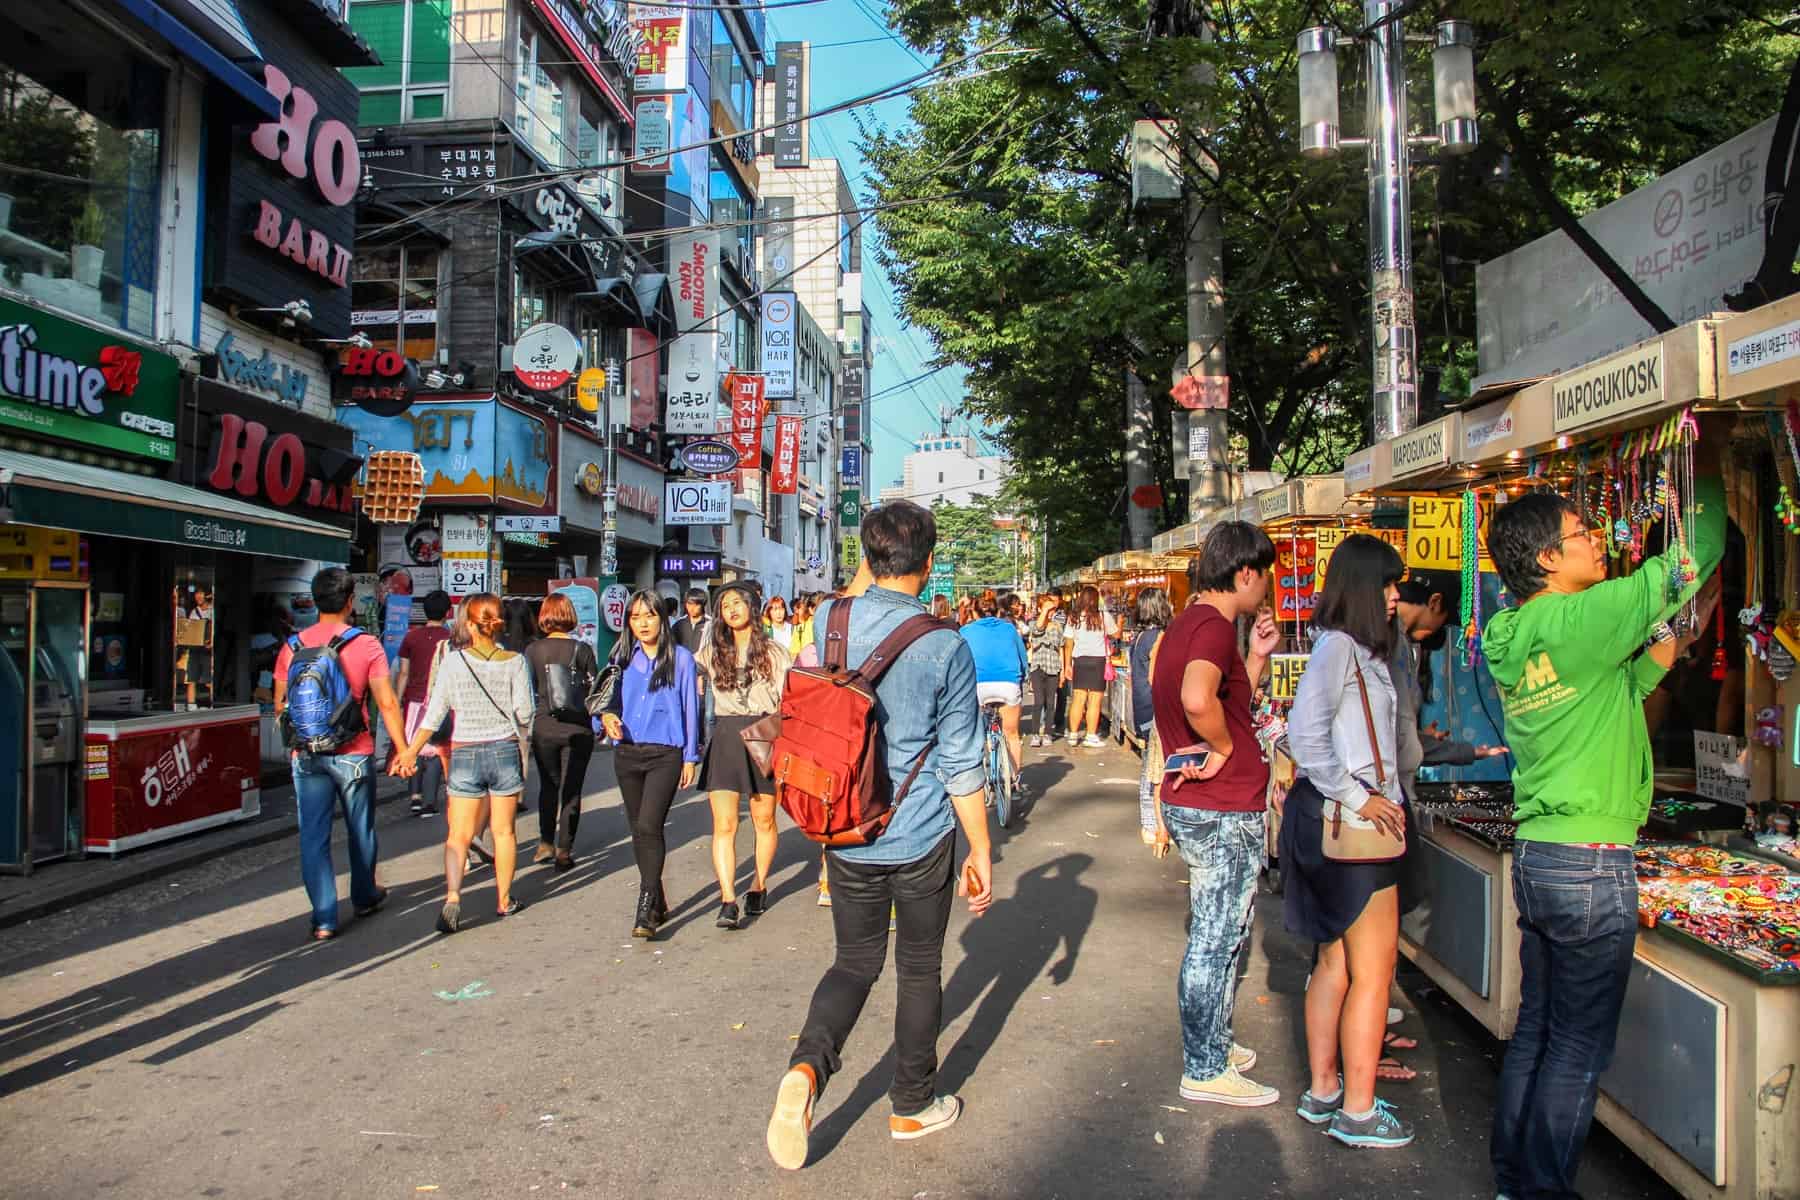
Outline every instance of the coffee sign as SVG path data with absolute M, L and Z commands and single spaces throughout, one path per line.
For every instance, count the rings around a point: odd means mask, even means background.
M 709 439 L 689 442 L 679 452 L 680 461 L 686 469 L 705 476 L 715 476 L 729 473 L 737 469 L 739 462 L 739 454 L 736 448 L 724 442 Z

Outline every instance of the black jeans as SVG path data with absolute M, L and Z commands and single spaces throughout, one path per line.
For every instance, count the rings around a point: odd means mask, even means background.
M 571 852 L 580 820 L 582 795 L 586 772 L 595 746 L 595 736 L 590 728 L 541 717 L 534 722 L 531 744 L 540 779 L 539 821 L 541 842 L 563 852 Z
M 1055 736 L 1061 678 L 1060 672 L 1047 672 L 1034 669 L 1031 674 L 1033 693 L 1032 707 L 1036 722 L 1035 733 L 1050 737 Z
M 1497 1191 L 1514 1200 L 1575 1200 L 1574 1180 L 1594 1112 L 1599 1077 L 1611 1062 L 1636 941 L 1637 886 L 1632 851 L 1521 841 L 1517 845 L 1512 873 L 1521 930 L 1521 1000 L 1516 1031 L 1508 1046 L 1499 1081 L 1491 1149 Z
M 631 831 L 634 856 L 640 873 L 640 887 L 661 896 L 661 879 L 666 853 L 664 827 L 678 787 L 682 764 L 681 752 L 678 747 L 655 744 L 628 744 L 619 745 L 615 751 L 615 771 Z
M 443 793 L 444 757 L 422 755 L 418 760 L 418 769 L 409 780 L 409 795 L 411 799 L 417 799 L 427 808 L 435 810 L 441 806 Z M 447 745 L 442 748 L 442 754 L 447 756 L 449 749 Z
M 827 855 L 836 948 L 836 960 L 817 986 L 790 1065 L 807 1064 L 816 1072 L 820 1088 L 841 1066 L 840 1054 L 886 961 L 890 905 L 897 918 L 896 964 L 898 981 L 895 1027 L 896 1066 L 890 1096 L 895 1114 L 908 1117 L 924 1110 L 933 1099 L 938 1060 L 936 1047 L 942 1016 L 941 960 L 951 903 L 955 838 L 953 831 L 922 859 L 899 866 L 874 866 L 848 862 L 835 853 Z

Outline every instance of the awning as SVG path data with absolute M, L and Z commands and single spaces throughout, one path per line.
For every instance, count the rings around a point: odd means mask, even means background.
M 349 530 L 253 505 L 240 500 L 167 481 L 18 452 L 0 451 L 0 521 L 221 551 L 343 564 L 350 560 Z
M 595 280 L 595 291 L 576 293 L 572 298 L 578 301 L 589 303 L 627 325 L 640 325 L 645 319 L 639 308 L 637 296 L 631 281 L 619 276 L 614 276 Z
M 232 62 L 185 25 L 151 0 L 120 0 L 120 5 L 144 25 L 166 41 L 181 55 L 245 103 L 249 108 L 269 121 L 280 120 L 282 106 L 260 81 Z
M 638 276 L 633 283 L 638 309 L 645 328 L 655 332 L 660 338 L 668 339 L 677 332 L 674 302 L 667 274 L 647 273 Z

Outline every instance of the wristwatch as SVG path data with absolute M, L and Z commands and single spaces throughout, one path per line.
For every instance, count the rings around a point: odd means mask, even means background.
M 1652 626 L 1648 641 L 1648 645 L 1659 645 L 1675 640 L 1677 636 L 1675 631 L 1668 622 L 1662 621 Z

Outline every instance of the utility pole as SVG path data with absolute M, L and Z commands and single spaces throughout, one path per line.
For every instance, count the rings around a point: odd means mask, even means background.
M 1127 411 L 1125 457 L 1128 549 L 1148 549 L 1156 529 L 1157 509 L 1137 504 L 1138 489 L 1155 483 L 1152 442 L 1154 436 L 1153 409 L 1148 388 L 1134 366 L 1128 366 L 1125 372 Z

